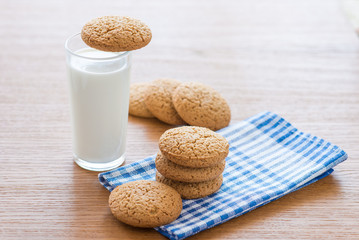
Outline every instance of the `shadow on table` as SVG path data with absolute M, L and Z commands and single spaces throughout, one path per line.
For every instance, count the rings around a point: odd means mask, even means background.
M 129 119 L 128 134 L 130 133 L 135 135 L 138 134 L 144 134 L 146 138 L 148 138 L 153 141 L 157 142 L 161 135 L 167 130 L 171 128 L 178 127 L 176 126 L 167 124 L 155 118 L 144 118 L 136 117 L 129 115 Z

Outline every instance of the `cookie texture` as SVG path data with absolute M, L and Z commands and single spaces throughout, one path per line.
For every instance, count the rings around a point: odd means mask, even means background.
M 147 91 L 149 84 L 150 83 L 146 83 L 142 82 L 144 83 L 135 83 L 131 84 L 130 88 L 129 109 L 129 114 L 130 114 L 134 116 L 146 118 L 153 118 L 154 116 L 148 109 L 145 104 L 144 100 L 146 95 L 147 95 Z
M 196 126 L 206 127 L 214 131 L 222 128 L 228 126 L 231 118 L 231 113 L 230 108 L 226 100 L 215 90 L 211 87 L 201 83 L 191 82 L 183 83 L 177 87 L 173 94 L 173 103 L 176 110 L 183 120 L 189 124 L 189 125 Z
M 204 182 L 191 183 L 187 183 L 178 181 L 171 180 L 166 178 L 157 171 L 156 174 L 156 179 L 157 181 L 168 185 L 175 189 L 181 196 L 184 199 L 192 199 L 201 198 L 209 195 L 217 191 L 221 187 L 223 180 L 223 176 L 221 175 L 218 177 L 212 180 Z
M 135 227 L 151 228 L 167 224 L 175 220 L 180 215 L 182 208 L 182 201 L 178 192 L 171 187 L 160 182 L 143 180 L 139 180 L 123 184 L 115 188 L 111 193 L 109 199 L 109 204 L 112 214 L 120 221 Z
M 94 19 L 85 24 L 82 29 L 81 34 L 82 40 L 89 46 L 96 49 L 104 51 L 116 52 L 136 50 L 145 46 L 151 41 L 152 35 L 150 28 L 145 24 L 139 20 L 128 17 L 122 16 L 102 16 Z
M 185 167 L 174 163 L 169 160 L 163 156 L 161 152 L 159 152 L 156 157 L 155 162 L 156 167 L 157 171 L 161 173 L 164 177 L 169 179 L 184 182 L 202 182 L 211 180 L 219 176 L 224 171 L 225 165 L 225 160 L 223 160 L 218 164 L 211 167 L 199 168 L 195 168 Z
M 163 133 L 159 141 L 159 149 L 166 158 L 179 165 L 196 168 L 209 167 L 219 164 L 228 155 L 229 149 L 229 145 L 227 140 L 219 134 L 207 128 L 192 126 L 184 126 L 182 127 L 172 128 Z
M 145 98 L 145 103 L 147 107 L 154 116 L 160 120 L 168 124 L 175 125 L 182 125 L 186 124 L 178 114 L 172 102 L 172 94 L 177 87 L 182 82 L 172 79 L 159 79 L 152 81 L 148 87 L 147 94 Z

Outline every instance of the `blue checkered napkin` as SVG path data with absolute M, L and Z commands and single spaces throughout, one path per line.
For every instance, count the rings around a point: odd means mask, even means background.
M 192 200 L 183 200 L 183 209 L 180 218 L 169 224 L 155 229 L 170 239 L 183 239 L 204 230 L 220 224 L 243 214 L 329 175 L 333 170 L 332 168 L 347 158 L 347 154 L 338 147 L 320 138 L 299 131 L 281 117 L 271 112 L 266 112 L 254 116 L 248 119 L 218 131 L 222 135 L 229 141 L 230 149 L 226 162 L 226 167 L 223 174 L 224 178 L 223 184 L 218 192 L 204 198 Z M 154 161 L 155 155 L 109 172 L 99 174 L 99 180 L 110 192 L 117 186 L 130 181 L 145 179 L 155 180 L 155 166 Z

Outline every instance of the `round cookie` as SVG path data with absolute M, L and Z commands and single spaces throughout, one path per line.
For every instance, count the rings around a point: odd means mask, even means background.
M 229 145 L 227 140 L 219 134 L 207 128 L 191 126 L 184 126 L 182 127 L 173 128 L 164 132 L 160 138 L 159 143 L 159 148 L 163 155 L 169 160 L 179 165 L 196 168 L 209 167 L 219 164 L 228 155 L 229 149 Z
M 177 219 L 181 212 L 182 208 L 182 201 L 178 192 L 169 186 L 159 182 L 143 180 L 139 180 L 123 184 L 115 188 L 111 193 L 109 199 L 109 204 L 112 214 L 120 221 L 135 227 L 151 228 L 167 224 Z
M 129 114 L 133 115 L 134 116 L 146 118 L 153 118 L 154 116 L 148 109 L 145 104 L 144 101 L 144 97 L 145 99 L 147 89 L 149 85 L 149 83 L 132 83 L 130 87 L 129 108 Z
M 173 103 L 176 110 L 183 120 L 190 125 L 197 126 L 206 127 L 214 131 L 222 128 L 228 126 L 231 118 L 231 113 L 230 108 L 226 100 L 215 90 L 211 87 L 201 83 L 191 82 L 183 83 L 177 87 L 173 94 Z
M 156 174 L 156 180 L 161 183 L 167 184 L 173 188 L 180 194 L 183 199 L 192 199 L 201 198 L 209 195 L 215 192 L 221 187 L 223 180 L 223 176 L 221 175 L 218 177 L 212 180 L 204 182 L 192 183 L 187 183 L 168 179 L 163 176 L 157 171 Z
M 160 120 L 168 124 L 175 125 L 181 125 L 185 124 L 185 123 L 178 114 L 175 109 L 172 102 L 172 94 L 173 92 L 181 82 L 173 79 L 158 79 L 153 81 L 152 81 L 148 87 L 147 94 L 145 98 L 145 103 L 147 107 L 154 116 Z
M 102 16 L 94 19 L 85 24 L 82 29 L 81 34 L 82 40 L 89 46 L 96 49 L 104 51 L 117 52 L 136 50 L 145 46 L 151 41 L 152 35 L 150 28 L 145 24 L 139 20 L 128 17 L 118 16 Z
M 213 179 L 217 177 L 224 171 L 225 165 L 225 160 L 223 160 L 218 164 L 212 167 L 198 168 L 194 168 L 186 167 L 176 164 L 172 162 L 166 158 L 159 152 L 156 157 L 155 162 L 156 167 L 157 171 L 161 173 L 165 177 L 169 179 L 184 182 L 199 182 L 208 181 Z

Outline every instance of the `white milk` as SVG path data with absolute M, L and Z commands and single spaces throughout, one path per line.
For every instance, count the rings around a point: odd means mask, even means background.
M 72 110 L 73 142 L 73 150 L 76 157 L 87 162 L 100 163 L 110 162 L 123 156 L 125 152 L 126 137 L 126 133 L 128 118 L 130 67 L 125 57 L 121 59 L 113 60 L 84 60 L 75 56 L 68 61 L 68 71 L 70 83 L 71 102 Z M 91 58 L 109 58 L 118 56 L 118 53 L 104 52 L 89 48 L 84 48 L 75 52 L 75 54 Z

